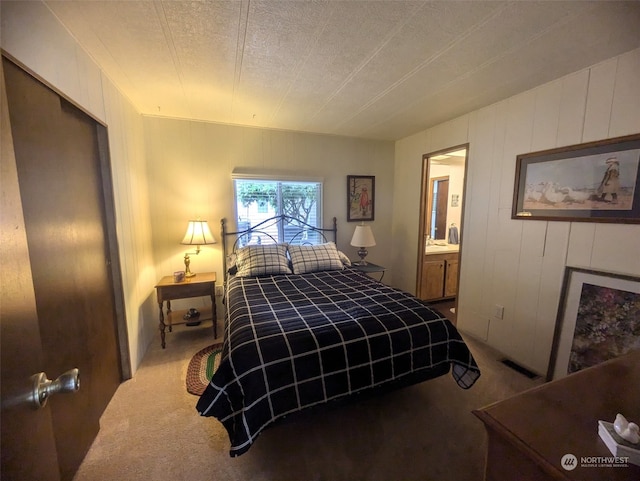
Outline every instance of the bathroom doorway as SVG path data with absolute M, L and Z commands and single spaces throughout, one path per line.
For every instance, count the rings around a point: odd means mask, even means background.
M 458 290 L 458 278 L 461 243 L 465 179 L 468 153 L 468 144 L 458 146 L 423 155 L 422 172 L 421 203 L 419 223 L 419 248 L 416 291 L 420 299 L 434 303 L 446 303 L 455 312 Z

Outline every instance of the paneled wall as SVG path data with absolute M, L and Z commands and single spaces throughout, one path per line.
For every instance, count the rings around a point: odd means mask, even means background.
M 50 85 L 107 126 L 108 131 L 119 245 L 132 369 L 134 373 L 157 331 L 157 308 L 154 301 L 155 269 L 153 262 L 144 147 L 143 124 L 140 116 L 129 102 L 116 88 L 42 3 L 30 2 L 0 2 L 1 32 L 1 48 Z
M 636 133 L 640 132 L 640 48 L 562 78 L 397 142 L 396 151 L 393 222 L 393 265 L 396 272 L 395 285 L 415 292 L 418 212 L 402 208 L 418 202 L 420 193 L 420 161 L 422 154 L 468 142 L 470 146 L 464 205 L 458 322 L 460 329 L 483 340 L 514 360 L 542 374 L 546 373 L 552 342 L 565 266 L 576 266 L 640 276 L 640 225 L 554 222 L 511 220 L 511 211 L 515 172 L 515 159 L 518 154 Z M 493 318 L 495 304 L 504 306 L 504 319 Z
M 375 220 L 370 222 L 378 245 L 369 249 L 369 259 L 373 262 L 389 266 L 391 261 L 391 218 L 393 194 L 393 166 L 394 142 L 372 141 L 360 139 L 242 127 L 203 122 L 152 117 L 144 117 L 144 128 L 146 140 L 151 217 L 153 232 L 153 250 L 159 275 L 168 275 L 175 271 L 184 269 L 183 258 L 186 248 L 178 243 L 184 235 L 188 219 L 197 217 L 208 220 L 214 234 L 220 239 L 220 218 L 233 219 L 236 215 L 233 203 L 233 186 L 231 174 L 237 168 L 258 172 L 310 177 L 324 179 L 323 225 L 328 228 L 334 216 L 338 221 L 338 247 L 352 258 L 357 258 L 357 249 L 349 245 L 356 223 L 346 221 L 347 175 L 372 175 L 376 176 L 375 193 Z M 222 246 L 218 243 L 204 247 L 199 255 L 190 257 L 192 272 L 215 271 L 222 277 Z M 384 277 L 387 282 L 392 279 L 393 273 L 391 269 Z

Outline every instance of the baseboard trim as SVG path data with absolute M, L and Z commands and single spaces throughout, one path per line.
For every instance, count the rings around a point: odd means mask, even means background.
M 505 358 L 500 360 L 501 363 L 530 379 L 536 379 L 540 377 L 539 375 L 533 372 L 513 361 L 509 359 Z

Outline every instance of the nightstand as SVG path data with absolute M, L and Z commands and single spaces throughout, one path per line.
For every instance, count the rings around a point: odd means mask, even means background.
M 360 271 L 368 274 L 377 273 L 381 273 L 379 281 L 382 281 L 386 268 L 382 266 L 368 262 L 364 265 L 360 264 L 360 261 L 352 261 L 352 267 Z
M 164 276 L 155 287 L 157 292 L 157 299 L 159 307 L 159 327 L 161 335 L 161 343 L 163 350 L 165 347 L 165 331 L 166 325 L 163 310 L 163 302 L 167 301 L 167 316 L 169 331 L 172 332 L 172 325 L 183 324 L 193 321 L 184 321 L 181 315 L 178 322 L 173 322 L 171 306 L 171 300 L 206 296 L 210 296 L 211 300 L 211 317 L 213 321 L 213 326 L 214 338 L 217 338 L 217 318 L 215 294 L 216 272 L 209 273 L 197 273 L 194 277 L 188 278 L 182 282 L 174 282 L 173 276 Z M 208 318 L 203 319 L 198 320 L 208 320 Z

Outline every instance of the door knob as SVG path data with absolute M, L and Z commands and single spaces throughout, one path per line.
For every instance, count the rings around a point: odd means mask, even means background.
M 73 393 L 78 391 L 80 387 L 79 369 L 74 368 L 61 375 L 53 381 L 48 379 L 46 373 L 42 372 L 34 375 L 31 378 L 33 382 L 33 390 L 30 401 L 36 410 L 45 406 L 48 399 L 51 395 L 59 393 Z

